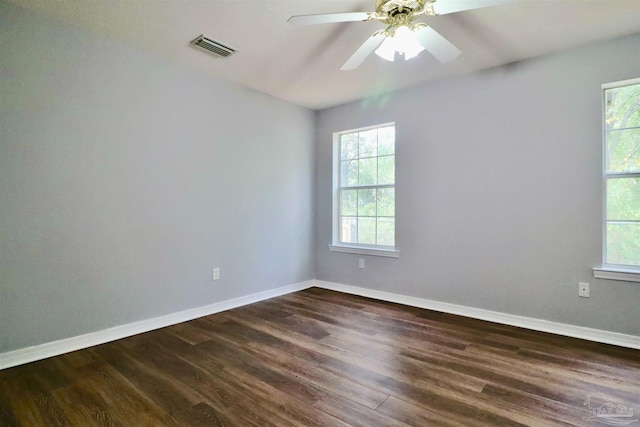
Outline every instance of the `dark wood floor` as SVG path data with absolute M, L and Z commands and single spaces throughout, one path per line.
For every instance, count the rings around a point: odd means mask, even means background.
M 91 348 L 10 369 L 0 371 L 0 425 L 5 426 L 292 426 L 412 426 L 603 425 L 588 419 L 593 411 L 583 402 L 592 394 L 591 408 L 609 400 L 640 412 L 640 351 L 582 341 L 313 288 L 304 291 Z

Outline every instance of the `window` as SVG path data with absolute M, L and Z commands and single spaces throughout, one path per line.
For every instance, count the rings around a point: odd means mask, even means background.
M 604 156 L 603 179 L 604 196 L 603 255 L 603 269 L 593 270 L 602 274 L 607 271 L 622 274 L 595 277 L 640 281 L 640 78 L 611 84 L 603 85 L 604 99 Z
M 342 132 L 334 134 L 334 195 L 333 244 L 329 248 L 334 251 L 397 257 L 395 246 L 395 130 L 394 123 Z

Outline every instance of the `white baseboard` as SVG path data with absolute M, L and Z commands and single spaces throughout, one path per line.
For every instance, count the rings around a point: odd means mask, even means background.
M 314 280 L 304 282 L 269 290 L 216 303 L 141 321 L 69 338 L 7 352 L 0 354 L 0 370 L 93 346 L 116 340 L 209 315 L 309 288 L 314 286 Z
M 555 322 L 521 316 L 447 303 L 370 289 L 336 283 L 316 280 L 314 285 L 317 287 L 370 298 L 453 314 L 514 326 L 571 337 L 636 349 L 640 349 L 640 336 L 630 335 Z
M 309 288 L 313 286 L 355 295 L 458 315 L 550 333 L 636 349 L 640 349 L 640 336 L 629 335 L 503 313 L 386 292 L 336 283 L 317 280 L 311 280 L 299 283 L 245 296 L 133 323 L 39 345 L 20 349 L 0 354 L 0 370 L 120 339 L 246 305 Z

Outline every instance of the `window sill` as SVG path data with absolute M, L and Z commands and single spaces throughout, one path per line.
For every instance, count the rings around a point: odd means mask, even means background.
M 394 249 L 378 249 L 358 247 L 351 246 L 337 245 L 329 245 L 329 250 L 333 252 L 352 253 L 352 254 L 369 255 L 375 256 L 395 258 L 399 258 L 399 252 Z
M 620 268 L 602 267 L 598 268 L 593 268 L 593 274 L 595 278 L 615 280 L 625 281 L 632 282 L 640 282 L 640 271 Z

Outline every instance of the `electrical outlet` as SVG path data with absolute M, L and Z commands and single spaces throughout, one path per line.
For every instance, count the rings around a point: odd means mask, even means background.
M 364 269 L 365 267 L 365 262 L 364 258 L 359 258 L 359 267 L 360 269 Z
M 214 281 L 220 279 L 220 269 L 218 268 L 214 268 L 212 277 Z
M 582 297 L 589 298 L 590 296 L 589 283 L 585 282 L 579 282 L 579 296 Z

